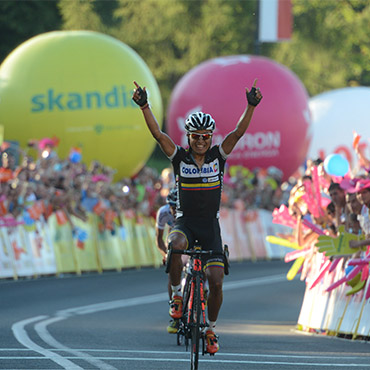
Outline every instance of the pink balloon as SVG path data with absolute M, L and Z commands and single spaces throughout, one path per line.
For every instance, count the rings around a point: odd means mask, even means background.
M 177 144 L 187 146 L 187 140 L 184 129 L 184 121 L 189 114 L 198 111 L 210 113 L 216 121 L 216 129 L 213 139 L 213 143 L 219 143 L 230 131 L 234 129 L 247 104 L 245 92 L 245 88 L 250 88 L 257 77 L 257 87 L 260 87 L 263 97 L 262 101 L 255 110 L 253 118 L 248 130 L 229 157 L 228 161 L 229 165 L 237 164 L 251 169 L 274 166 L 283 171 L 283 180 L 292 175 L 305 160 L 311 138 L 310 130 L 311 118 L 308 102 L 308 95 L 304 86 L 294 73 L 285 67 L 265 57 L 244 55 L 215 58 L 202 63 L 191 70 L 178 82 L 172 94 L 167 115 L 168 119 L 167 126 L 168 132 Z

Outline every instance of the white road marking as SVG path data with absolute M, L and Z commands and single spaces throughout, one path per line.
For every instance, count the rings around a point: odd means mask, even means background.
M 270 365 L 304 366 L 327 367 L 337 368 L 335 367 L 344 367 L 348 368 L 355 367 L 369 367 L 370 369 L 370 364 L 342 364 L 338 363 L 334 364 L 332 362 L 328 363 L 300 362 L 264 361 L 238 360 L 224 360 L 219 358 L 218 354 L 216 359 L 199 359 L 199 363 L 211 363 L 238 364 L 247 364 Z M 97 359 L 107 361 L 126 361 L 147 362 L 149 361 L 154 362 L 189 362 L 188 358 L 180 359 L 182 358 L 159 358 L 155 357 L 149 358 L 123 357 L 97 357 Z M 35 356 L 29 357 L 22 357 L 0 357 L 0 359 L 17 359 L 21 360 L 28 359 L 42 360 L 48 358 Z M 64 360 L 69 361 L 66 359 L 73 359 L 86 360 L 86 357 L 65 357 Z M 73 367 L 69 367 L 66 369 L 77 369 L 76 365 Z M 189 356 L 187 353 L 187 357 Z
M 229 353 L 221 352 L 217 353 L 217 357 L 221 356 L 250 357 L 282 358 L 287 359 L 285 358 L 309 359 L 313 358 L 322 359 L 327 359 L 352 360 L 359 359 L 370 358 L 370 353 L 364 353 L 363 356 L 352 356 L 354 355 L 346 356 L 338 356 L 316 355 L 294 355 L 288 354 L 278 355 L 274 355 L 259 353 L 261 354 L 245 353 Z M 170 354 L 179 355 L 183 354 L 187 355 L 190 353 L 183 351 L 161 351 L 139 350 L 120 350 L 98 349 L 78 349 L 79 351 L 88 352 L 96 352 L 127 353 L 150 354 Z M 53 351 L 58 351 L 57 349 Z
M 76 358 L 83 357 L 85 361 L 98 368 L 98 369 L 111 370 L 117 370 L 116 368 L 105 363 L 97 358 L 84 353 L 78 350 L 72 349 L 64 345 L 59 342 L 53 337 L 50 334 L 46 328 L 49 325 L 55 322 L 60 321 L 66 319 L 63 317 L 54 317 L 56 318 L 47 319 L 40 322 L 35 325 L 35 330 L 41 339 L 52 347 L 62 350 L 71 354 Z
M 51 351 L 41 347 L 31 340 L 27 334 L 25 327 L 28 324 L 36 322 L 41 320 L 47 318 L 47 316 L 39 316 L 20 321 L 12 325 L 12 330 L 15 337 L 22 345 L 44 356 L 48 359 L 58 364 L 65 369 L 82 370 L 84 369 L 76 365 L 72 362 L 62 356 Z
M 71 349 L 63 345 L 54 339 L 47 330 L 47 326 L 51 324 L 68 318 L 75 315 L 84 315 L 108 310 L 117 309 L 151 303 L 156 303 L 168 300 L 167 292 L 154 295 L 111 301 L 76 307 L 57 311 L 54 318 L 50 318 L 47 316 L 39 316 L 13 324 L 12 329 L 15 336 L 18 341 L 27 348 L 43 355 L 40 359 L 44 358 L 54 361 L 60 365 L 65 369 L 82 369 L 67 359 L 82 359 L 91 363 L 92 357 L 83 352 L 99 352 L 99 350 L 79 349 Z M 228 363 L 282 365 L 280 364 L 295 366 L 299 365 L 304 366 L 359 367 L 370 367 L 370 364 L 341 364 L 280 362 L 268 361 L 231 360 L 223 360 L 219 358 L 222 356 L 235 356 L 275 358 L 312 358 L 316 356 L 267 355 L 239 354 L 227 354 L 223 353 L 218 355 L 216 362 Z M 224 291 L 287 281 L 286 275 L 280 274 L 279 275 L 264 276 L 264 277 L 224 283 Z M 186 362 L 190 360 L 186 359 L 152 358 L 116 357 L 94 357 L 93 361 L 115 360 L 126 361 L 161 361 Z M 40 322 L 35 326 L 35 330 L 43 341 L 55 349 L 49 350 L 42 348 L 31 340 L 23 327 L 31 322 Z M 121 352 L 156 354 L 156 351 L 145 351 L 117 350 Z M 100 369 L 116 369 L 104 363 L 96 363 L 93 364 Z M 76 357 L 63 357 L 55 353 L 57 351 L 64 351 L 72 354 Z M 161 351 L 160 354 L 183 354 L 188 357 L 187 352 L 165 352 Z M 335 356 L 329 357 L 317 356 L 316 358 L 327 359 L 341 359 Z M 201 359 L 200 362 L 213 362 L 214 360 L 209 360 Z M 342 359 L 355 359 L 358 357 L 342 357 Z M 102 351 L 115 352 L 108 350 L 102 350 Z
M 248 287 L 261 285 L 265 284 L 281 282 L 286 281 L 284 282 L 289 282 L 286 277 L 286 274 L 280 274 L 278 275 L 265 276 L 263 277 L 257 278 L 238 281 L 232 282 L 225 282 L 223 285 L 223 290 L 228 290 L 239 289 L 244 287 Z
M 268 358 L 281 358 L 288 359 L 286 358 L 299 359 L 323 359 L 328 360 L 335 359 L 339 361 L 345 360 L 349 360 L 364 359 L 370 358 L 370 353 L 363 353 L 363 356 L 352 355 L 346 356 L 339 356 L 317 355 L 294 355 L 290 354 L 274 355 L 259 353 L 229 353 L 221 352 L 217 354 L 217 358 L 222 357 L 245 357 Z M 189 352 L 181 351 L 161 351 L 143 350 L 139 350 L 111 349 L 96 349 L 78 348 L 72 350 L 77 351 L 85 352 L 110 353 L 133 353 L 137 354 L 168 355 L 182 355 L 189 356 Z M 0 348 L 0 351 L 6 352 L 7 351 L 19 351 L 24 352 L 29 351 L 33 351 L 29 349 L 13 348 Z M 50 351 L 57 352 L 61 352 L 68 351 L 60 348 L 55 349 L 50 349 Z
M 56 315 L 61 317 L 66 318 L 73 315 L 81 315 L 99 312 L 114 309 L 137 306 L 144 303 L 148 304 L 152 303 L 156 303 L 168 300 L 168 293 L 160 293 L 160 294 L 131 298 L 105 302 L 94 304 L 76 307 L 62 310 L 56 312 Z

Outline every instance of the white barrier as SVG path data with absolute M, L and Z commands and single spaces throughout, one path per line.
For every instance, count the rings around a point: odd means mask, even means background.
M 67 223 L 61 224 L 54 213 L 46 222 L 41 218 L 30 226 L 16 224 L 14 219 L 14 226 L 0 227 L 0 278 L 12 278 L 63 273 L 75 273 L 79 274 L 84 271 L 96 271 L 100 272 L 107 269 L 120 269 L 130 267 L 157 266 L 161 264 L 162 258 L 155 245 L 155 233 L 153 220 L 133 215 L 121 215 L 126 236 L 123 240 L 118 232 L 112 234 L 110 230 L 98 231 L 98 216 L 89 213 L 89 219 L 86 223 L 72 217 L 75 226 L 85 231 L 89 236 L 82 247 L 73 236 L 71 226 Z M 221 209 L 221 216 L 220 220 L 223 242 L 229 246 L 230 257 L 233 261 L 282 258 L 289 249 L 284 247 L 273 245 L 265 241 L 267 234 L 281 232 L 286 233 L 289 229 L 283 226 L 273 224 L 271 212 L 264 210 Z
M 297 328 L 304 331 L 324 333 L 328 335 L 349 337 L 354 339 L 366 337 L 368 340 L 370 333 L 370 299 L 365 299 L 365 293 L 370 283 L 368 279 L 366 283 L 365 287 L 356 293 L 352 294 L 352 287 L 344 283 L 327 293 L 326 290 L 334 281 L 338 281 L 345 276 L 344 263 L 344 258 L 341 259 L 333 272 L 327 271 L 320 282 L 312 289 L 309 288 L 309 278 L 306 282 L 306 289 L 302 304 L 300 313 L 297 324 Z M 315 257 L 311 262 L 311 276 L 315 276 L 322 265 L 324 257 L 322 253 L 316 253 Z

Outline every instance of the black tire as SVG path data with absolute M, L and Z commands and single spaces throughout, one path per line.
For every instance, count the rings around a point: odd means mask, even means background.
M 184 343 L 184 336 L 179 330 L 177 333 L 177 345 L 180 346 Z
M 171 263 L 172 257 L 172 250 L 173 249 L 169 248 L 167 254 L 167 260 L 165 269 L 165 273 L 167 273 L 168 274 L 170 270 Z
M 191 292 L 191 280 L 192 278 L 190 274 L 187 274 L 185 283 L 183 291 L 183 311 L 181 321 L 182 321 L 183 331 L 183 332 L 179 335 L 183 337 L 181 338 L 178 338 L 178 345 L 179 343 L 179 339 L 180 339 L 180 344 L 184 343 L 186 347 L 186 351 L 188 350 L 189 338 L 189 334 L 188 330 L 189 330 L 187 323 L 188 313 L 188 304 Z
M 188 303 L 190 296 L 191 284 L 192 276 L 189 274 L 187 274 L 184 287 L 183 290 L 183 318 L 186 318 L 188 310 Z
M 200 277 L 196 276 L 194 289 L 193 296 L 193 304 L 191 312 L 189 313 L 191 316 L 191 359 L 191 370 L 197 370 L 198 368 L 199 353 L 200 331 L 200 322 L 202 313 L 201 308 L 200 285 Z

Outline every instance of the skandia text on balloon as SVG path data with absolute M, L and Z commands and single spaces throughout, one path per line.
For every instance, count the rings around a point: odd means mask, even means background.
M 108 108 L 137 108 L 130 97 L 131 91 L 128 91 L 124 85 L 119 86 L 113 86 L 113 88 L 107 91 L 98 91 L 98 90 L 82 92 L 59 92 L 51 88 L 44 93 L 31 96 L 31 111 L 36 113 L 46 111 L 65 111 L 84 110 Z

